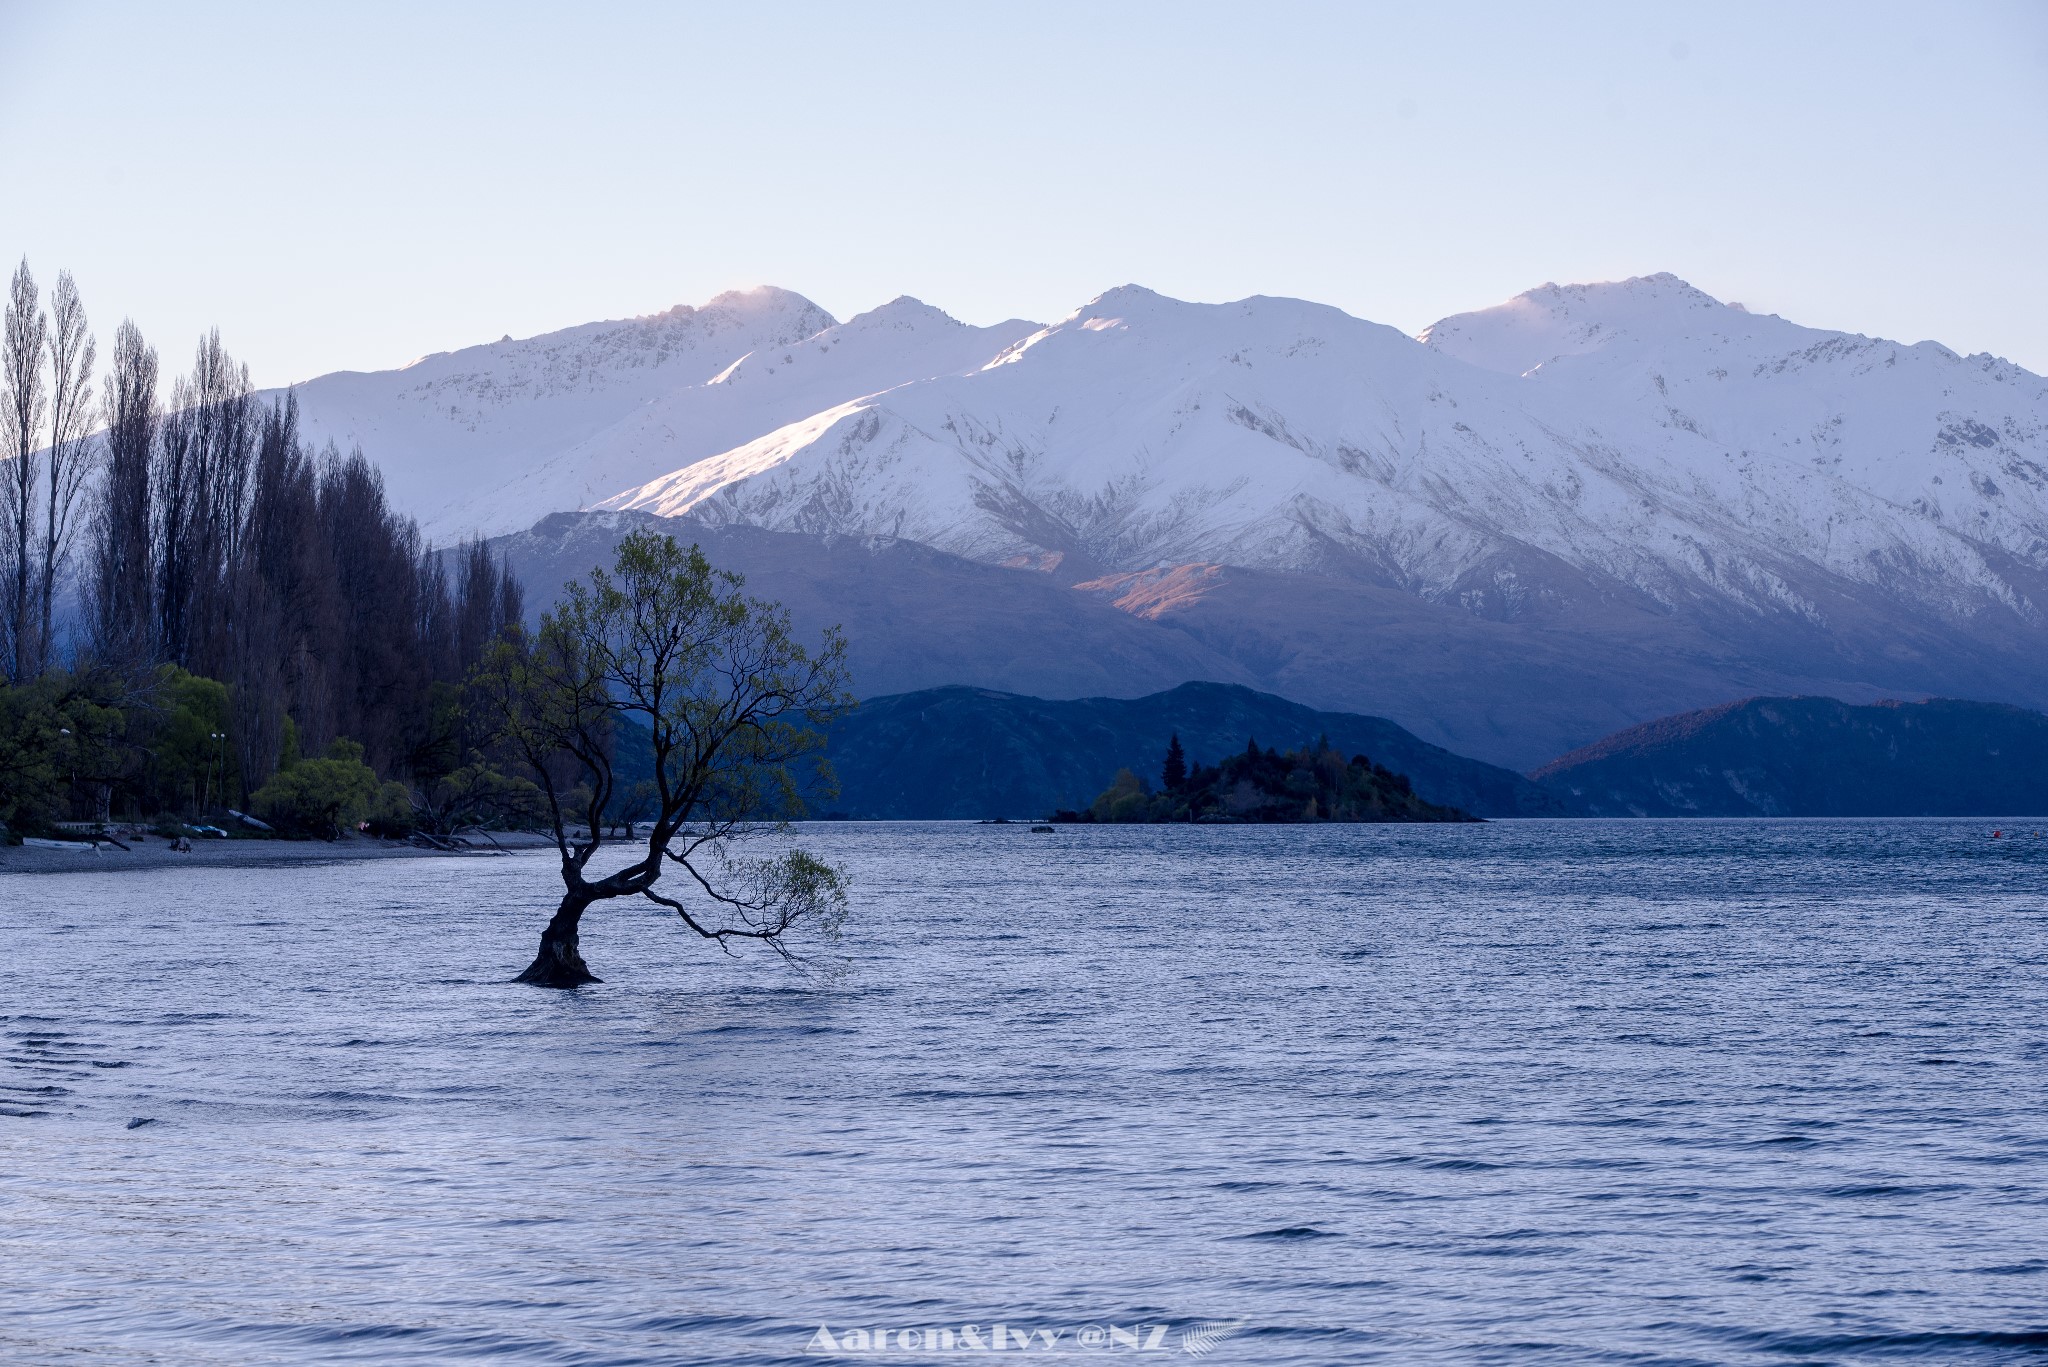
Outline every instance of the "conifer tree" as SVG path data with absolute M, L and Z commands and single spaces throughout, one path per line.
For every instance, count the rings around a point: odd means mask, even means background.
M 1186 784 L 1188 773 L 1184 752 L 1176 732 L 1170 738 L 1162 770 L 1162 785 L 1167 792 L 1179 792 Z

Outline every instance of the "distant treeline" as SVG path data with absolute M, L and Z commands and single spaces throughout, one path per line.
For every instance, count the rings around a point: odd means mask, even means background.
M 8 694 L 0 703 L 0 818 L 141 816 L 224 804 L 257 791 L 299 756 L 334 751 L 388 779 L 431 781 L 464 765 L 477 738 L 465 734 L 457 687 L 494 639 L 523 616 L 520 584 L 476 541 L 447 556 L 425 545 L 415 523 L 388 506 L 380 474 L 359 451 L 312 450 L 301 435 L 292 394 L 263 404 L 214 331 L 200 340 L 192 369 L 161 392 L 158 355 L 130 321 L 117 329 L 103 396 L 94 396 L 95 347 L 71 277 L 60 275 L 46 312 L 26 262 L 11 278 L 0 357 L 0 659 Z M 76 628 L 59 640 L 66 583 L 77 585 Z

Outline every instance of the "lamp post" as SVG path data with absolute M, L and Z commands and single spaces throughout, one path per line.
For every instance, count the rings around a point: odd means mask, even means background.
M 225 774 L 224 767 L 224 749 L 225 731 L 212 731 L 208 737 L 217 743 L 219 755 L 220 785 L 224 801 Z M 209 785 L 211 784 L 212 774 L 209 770 Z

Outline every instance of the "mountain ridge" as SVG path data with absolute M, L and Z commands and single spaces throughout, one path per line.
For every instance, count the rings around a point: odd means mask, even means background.
M 2048 717 L 2030 709 L 1957 699 L 1881 700 L 1861 707 L 1815 697 L 1753 697 L 1643 723 L 1566 754 L 1531 772 L 1531 779 L 1594 816 L 2027 816 L 2048 814 Z
M 1815 329 L 1720 303 L 1670 274 L 1588 286 L 1550 286 L 1432 325 L 1420 340 L 1317 303 L 1269 297 L 1191 305 L 1133 284 L 1107 291 L 1056 322 L 971 327 L 906 297 L 842 323 L 787 291 L 723 297 L 716 306 L 445 358 L 399 377 L 389 425 L 413 444 L 383 453 L 399 504 L 418 511 L 420 489 L 439 488 L 438 534 L 517 529 L 570 506 L 686 518 L 693 535 L 743 527 L 817 541 L 882 539 L 1047 579 L 1029 612 L 1015 583 L 952 566 L 943 572 L 905 569 L 891 590 L 991 594 L 987 610 L 1031 634 L 1076 615 L 1060 597 L 1083 583 L 1104 605 L 1169 631 L 1132 637 L 1086 613 L 1086 635 L 1125 662 L 1091 671 L 1099 692 L 1147 692 L 1166 658 L 1209 661 L 1210 676 L 1397 717 L 1430 738 L 1513 763 L 1532 762 L 1646 717 L 1751 693 L 1942 694 L 2048 704 L 2048 382 L 2002 360 Z M 1007 659 L 1045 688 L 1048 673 L 984 632 L 979 658 L 880 623 L 906 649 L 946 652 L 967 682 L 993 683 L 992 662 Z M 911 612 L 932 629 L 967 630 L 972 603 Z M 302 399 L 309 433 L 335 429 L 312 387 Z M 820 604 L 847 594 L 812 576 Z M 1551 698 L 1523 676 L 1548 670 Z
M 1614 603 L 1574 609 L 1539 620 L 1498 618 L 1356 580 L 1215 566 L 1113 575 L 1077 560 L 994 567 L 902 539 L 768 531 L 627 512 L 554 514 L 531 529 L 491 542 L 529 587 L 529 609 L 545 608 L 563 583 L 611 560 L 616 541 L 632 529 L 663 532 L 700 545 L 714 564 L 746 575 L 749 591 L 784 603 L 803 637 L 838 624 L 848 635 L 855 691 L 863 697 L 963 684 L 1059 699 L 1150 694 L 1191 679 L 1239 683 L 1316 708 L 1389 717 L 1431 744 L 1517 770 L 1526 769 L 1636 722 L 1758 693 L 1828 693 L 1858 702 L 1962 679 L 1976 696 L 2022 696 L 2028 681 L 1991 654 L 1968 655 L 1956 641 L 1902 636 L 1881 620 L 1831 652 L 1795 637 L 1729 644 L 1683 618 Z M 1918 664 L 1885 655 L 1903 641 L 1922 647 Z
M 1442 340 L 1476 315 L 1433 327 L 1434 348 L 1323 306 L 1266 298 L 1189 306 L 1132 286 L 1113 291 L 974 371 L 920 381 L 823 411 L 600 504 L 798 530 L 906 535 L 976 559 L 1077 552 L 1118 570 L 1197 560 L 1279 569 L 1336 568 L 1443 597 L 1543 592 L 1553 563 L 1672 608 L 1700 598 L 1819 620 L 1828 591 L 1882 596 L 1955 619 L 2002 609 L 2038 624 L 2048 543 L 2048 384 L 2014 367 L 1810 329 L 1729 309 L 1674 281 L 1689 312 L 1710 305 L 1720 331 L 1679 357 L 1695 373 L 1665 378 L 1665 335 L 1572 374 L 1503 375 L 1459 359 Z M 1728 350 L 1751 345 L 1766 322 L 1771 348 L 1737 387 L 1762 421 L 1704 411 L 1701 384 L 1729 380 Z M 1958 384 L 1976 384 L 1973 402 L 2015 400 L 2023 411 L 1970 415 L 1948 406 Z M 1857 418 L 1858 460 L 1845 463 L 1844 411 Z M 1887 434 L 1911 428 L 1928 440 L 1916 455 Z
M 1244 686 L 1192 682 L 1146 697 L 1055 700 L 958 685 L 868 699 L 831 729 L 827 757 L 840 777 L 841 793 L 821 806 L 855 818 L 902 819 L 1043 817 L 1060 808 L 1084 809 L 1126 767 L 1157 784 L 1169 737 L 1179 735 L 1190 761 L 1213 763 L 1257 740 L 1265 748 L 1289 749 L 1327 739 L 1347 758 L 1359 752 L 1409 778 L 1424 800 L 1486 816 L 1566 815 L 1570 800 L 1548 793 L 1519 774 L 1429 745 L 1386 718 L 1318 711 Z

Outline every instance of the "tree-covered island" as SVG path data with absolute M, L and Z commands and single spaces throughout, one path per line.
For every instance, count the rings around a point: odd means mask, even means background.
M 1409 779 L 1357 754 L 1347 760 L 1324 739 L 1291 751 L 1261 749 L 1254 737 L 1243 752 L 1225 757 L 1217 765 L 1189 764 L 1176 733 L 1169 742 L 1157 791 L 1127 768 L 1085 811 L 1063 810 L 1054 814 L 1054 822 L 1149 823 L 1374 823 L 1471 822 L 1480 820 L 1461 810 L 1428 802 L 1414 793 Z

